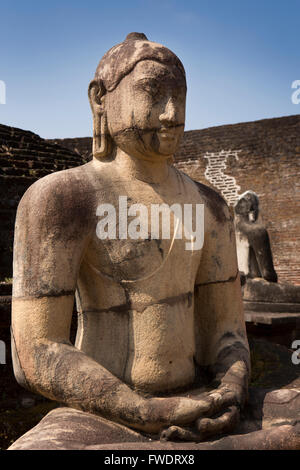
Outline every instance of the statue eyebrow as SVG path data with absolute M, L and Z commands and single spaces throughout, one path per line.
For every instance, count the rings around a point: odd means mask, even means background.
M 151 83 L 159 85 L 162 84 L 162 79 L 163 81 L 167 76 L 169 81 L 174 81 L 174 84 L 178 86 L 179 85 L 180 87 L 180 84 L 178 84 L 178 79 L 177 81 L 176 77 L 168 77 L 168 76 L 168 73 L 163 73 L 165 74 L 158 74 L 160 75 L 155 77 L 147 76 L 146 76 L 136 79 L 135 84 L 138 85 L 146 83 Z
M 158 77 L 145 76 L 140 78 L 135 81 L 136 84 L 141 84 L 148 81 L 149 82 L 156 82 L 158 85 L 160 82 L 159 78 L 161 77 L 157 78 Z
M 147 72 L 145 72 L 145 75 L 139 78 L 137 78 L 136 82 L 139 83 L 139 82 L 150 81 L 160 83 L 160 80 L 170 75 L 170 71 L 166 70 L 163 69 L 158 72 L 156 70 L 155 75 L 151 75 L 151 70 Z

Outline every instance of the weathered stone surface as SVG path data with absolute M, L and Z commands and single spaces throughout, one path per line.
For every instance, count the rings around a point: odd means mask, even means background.
M 268 337 L 273 341 L 290 346 L 294 340 L 300 339 L 300 286 L 296 286 L 286 283 L 271 283 L 263 279 L 256 278 L 254 279 L 248 279 L 243 288 L 243 294 L 245 317 L 248 326 L 248 330 L 253 334 Z M 269 326 L 269 332 L 265 329 Z
M 184 129 L 186 85 L 184 70 L 176 56 L 162 46 L 148 41 L 144 35 L 133 33 L 124 42 L 109 51 L 102 60 L 89 87 L 89 97 L 94 119 L 93 140 L 93 160 L 85 165 L 46 176 L 35 183 L 26 192 L 18 208 L 15 231 L 12 318 L 12 353 L 15 377 L 24 387 L 79 410 L 55 410 L 25 437 L 23 448 L 37 446 L 36 440 L 42 438 L 46 445 L 66 446 L 63 441 L 78 442 L 85 429 L 89 442 L 95 426 L 97 438 L 128 442 L 128 428 L 132 429 L 129 438 L 144 440 L 145 433 L 156 438 L 197 442 L 237 432 L 246 399 L 250 372 L 249 350 L 243 312 L 232 215 L 224 200 L 213 190 L 192 180 L 171 165 Z M 197 226 L 196 239 L 192 241 L 191 228 L 178 238 L 174 206 L 168 217 L 170 236 L 163 236 L 163 227 L 152 236 L 152 208 L 162 204 L 169 206 L 175 204 L 182 210 L 186 205 L 204 208 L 205 227 Z M 135 236 L 121 231 L 115 234 L 116 226 L 123 226 L 122 214 L 130 212 L 134 202 L 141 218 L 146 211 L 146 229 Z M 116 219 L 110 228 L 114 233 L 99 236 L 102 221 L 97 218 L 109 210 L 107 203 L 113 207 Z M 71 320 L 75 290 L 79 319 L 75 348 L 69 341 Z M 197 244 L 200 228 L 204 230 L 204 243 Z M 185 228 L 192 222 L 191 218 L 182 221 Z M 298 403 L 294 395 L 288 403 Z M 120 205 L 120 195 L 127 208 Z
M 300 422 L 300 389 L 295 388 L 291 389 L 284 388 L 276 390 L 260 389 L 251 388 L 250 391 L 248 404 L 245 413 L 245 420 L 248 425 L 253 427 L 255 422 L 258 430 L 259 428 L 266 429 L 272 426 L 287 425 L 285 424 L 294 425 L 297 421 Z
M 149 442 L 149 439 L 134 431 L 121 425 L 112 422 L 91 414 L 68 408 L 59 408 L 50 412 L 46 417 L 42 419 L 38 425 L 20 438 L 10 448 L 10 450 L 35 449 L 76 449 L 80 450 L 88 446 L 111 444 L 120 443 L 139 442 Z
M 277 311 L 297 312 L 300 311 L 300 286 L 296 286 L 286 283 L 271 283 L 263 279 L 255 278 L 257 279 L 248 279 L 243 288 L 243 300 L 250 302 L 258 302 L 279 304 L 277 307 Z M 282 306 L 280 310 L 280 304 L 287 304 L 286 306 Z

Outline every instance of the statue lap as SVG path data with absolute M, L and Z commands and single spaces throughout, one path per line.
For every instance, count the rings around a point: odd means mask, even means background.
M 208 442 L 182 442 L 160 441 L 158 436 L 149 436 L 137 432 L 124 426 L 107 420 L 95 415 L 70 408 L 62 407 L 51 411 L 32 429 L 17 440 L 8 450 L 149 450 L 189 450 L 193 451 L 210 450 L 300 450 L 300 419 L 299 415 L 300 403 L 300 389 L 282 389 L 278 390 L 250 389 L 249 401 L 244 413 L 243 419 L 232 436 L 227 436 Z

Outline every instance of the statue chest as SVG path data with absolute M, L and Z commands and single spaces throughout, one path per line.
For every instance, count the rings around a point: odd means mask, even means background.
M 142 288 L 147 290 L 148 284 L 159 290 L 162 286 L 169 286 L 162 295 L 174 295 L 174 293 L 193 290 L 194 281 L 200 261 L 204 236 L 204 216 L 202 206 L 197 198 L 198 193 L 187 189 L 177 183 L 164 188 L 158 188 L 140 183 L 120 183 L 113 186 L 118 188 L 118 193 L 111 189 L 104 190 L 99 199 L 95 211 L 95 228 L 85 258 L 85 264 L 89 267 L 91 275 L 120 284 L 144 283 Z
M 86 261 L 95 273 L 117 283 L 121 283 L 151 280 L 156 283 L 161 279 L 167 278 L 175 282 L 176 277 L 180 278 L 182 283 L 188 278 L 189 280 L 188 284 L 191 285 L 201 257 L 201 250 L 190 250 L 186 249 L 186 244 L 191 242 L 189 240 L 176 238 L 176 233 L 172 230 L 170 239 L 158 238 L 153 239 L 150 232 L 147 238 L 143 239 L 133 239 L 129 237 L 126 239 L 110 239 L 100 240 L 95 236 L 88 251 Z

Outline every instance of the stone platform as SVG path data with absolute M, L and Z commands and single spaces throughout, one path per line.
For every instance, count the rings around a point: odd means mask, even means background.
M 246 325 L 248 333 L 261 338 L 290 347 L 294 340 L 300 339 L 300 286 L 267 282 L 263 279 L 249 279 L 243 289 L 243 299 Z
M 251 335 L 290 347 L 294 340 L 300 340 L 300 304 L 296 303 L 282 303 L 256 302 L 244 301 L 244 308 L 247 331 Z

